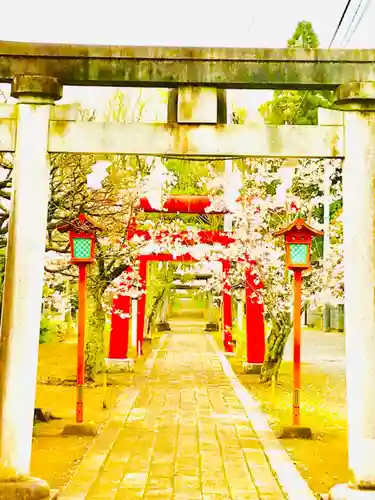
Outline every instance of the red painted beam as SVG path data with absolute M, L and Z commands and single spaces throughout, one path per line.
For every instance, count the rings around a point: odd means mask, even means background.
M 153 209 L 146 198 L 142 198 L 139 200 L 141 209 L 145 212 L 150 213 L 162 213 L 160 212 L 177 213 L 202 214 L 225 214 L 229 211 L 223 211 L 219 212 L 215 211 L 206 212 L 206 209 L 210 206 L 211 202 L 208 196 L 172 195 L 165 202 L 162 210 Z
M 142 261 L 164 261 L 168 262 L 172 261 L 179 262 L 188 262 L 192 261 L 196 262 L 197 260 L 192 256 L 188 253 L 180 255 L 173 257 L 173 255 L 169 254 L 164 254 L 160 253 L 158 254 L 154 254 L 140 255 L 139 258 Z
M 225 246 L 235 242 L 235 238 L 228 235 L 228 233 L 217 231 L 199 231 L 198 234 L 200 243 L 211 244 L 215 243 L 219 243 Z M 162 240 L 163 238 L 171 236 L 173 240 L 181 239 L 183 243 L 187 245 L 193 245 L 197 242 L 189 237 L 189 233 L 186 231 L 176 234 L 169 235 L 168 231 L 163 231 L 156 235 L 155 240 L 158 241 Z M 151 238 L 149 231 L 143 230 L 135 230 L 132 236 L 144 237 L 146 240 L 150 240 Z

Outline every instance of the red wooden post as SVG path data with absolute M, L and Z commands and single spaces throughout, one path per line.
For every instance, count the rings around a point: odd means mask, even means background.
M 141 355 L 143 351 L 142 346 L 143 348 L 144 328 L 145 322 L 146 300 L 146 291 L 147 269 L 147 259 L 141 258 L 139 262 L 139 272 L 140 280 L 142 287 L 142 295 L 138 298 L 137 319 L 137 354 Z
M 131 304 L 131 296 L 121 295 L 113 300 L 112 316 L 111 321 L 111 330 L 109 352 L 109 359 L 127 359 L 129 339 L 130 312 Z M 118 311 L 127 315 L 127 317 L 123 318 L 115 311 Z
M 79 270 L 78 295 L 78 334 L 77 357 L 77 390 L 76 413 L 76 423 L 83 423 L 83 389 L 84 383 L 85 339 L 86 309 L 86 263 L 81 263 L 77 265 Z
M 247 347 L 247 363 L 254 364 L 263 364 L 265 353 L 265 335 L 264 312 L 264 305 L 258 301 L 257 297 L 253 297 L 254 291 L 256 291 L 258 287 L 254 281 L 254 277 L 251 273 L 251 269 L 247 269 L 245 274 L 246 312 L 246 325 Z
M 224 286 L 223 299 L 223 318 L 224 340 L 224 347 L 226 352 L 233 352 L 232 326 L 232 300 L 230 292 L 230 285 L 226 282 Z M 228 276 L 230 269 L 230 264 L 229 260 L 222 260 L 223 270 L 225 278 L 226 280 Z
M 294 339 L 293 360 L 293 425 L 300 425 L 300 406 L 301 370 L 300 361 L 301 363 L 301 296 L 302 274 L 302 269 L 294 269 L 294 297 L 293 320 Z

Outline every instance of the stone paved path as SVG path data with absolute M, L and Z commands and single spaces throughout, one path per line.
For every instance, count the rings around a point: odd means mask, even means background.
M 87 495 L 73 497 L 91 500 L 130 500 L 134 499 L 185 500 L 203 499 L 208 500 L 239 500 L 256 499 L 273 500 L 286 498 L 270 467 L 260 443 L 248 421 L 244 408 L 236 396 L 228 377 L 223 371 L 221 363 L 206 335 L 200 334 L 170 334 L 156 358 L 153 369 L 143 385 L 126 421 Z

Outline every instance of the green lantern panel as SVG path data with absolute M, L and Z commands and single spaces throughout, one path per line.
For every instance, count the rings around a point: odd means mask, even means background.
M 297 264 L 295 265 L 302 264 L 307 264 L 308 258 L 308 245 L 306 244 L 290 244 L 290 259 L 292 264 Z
M 74 238 L 73 241 L 73 254 L 74 258 L 81 259 L 90 259 L 91 257 L 91 248 L 92 242 L 91 238 Z

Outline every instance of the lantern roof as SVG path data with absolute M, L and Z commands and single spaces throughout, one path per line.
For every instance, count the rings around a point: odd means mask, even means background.
M 82 213 L 78 217 L 68 222 L 57 227 L 58 231 L 62 233 L 63 232 L 72 231 L 76 232 L 91 233 L 101 232 L 103 228 L 89 217 Z
M 304 230 L 309 232 L 311 236 L 320 236 L 324 235 L 324 231 L 315 229 L 311 226 L 305 222 L 305 220 L 301 218 L 297 218 L 291 223 L 287 226 L 279 230 L 272 233 L 272 236 L 276 237 L 279 236 L 286 234 L 294 230 L 295 230 L 299 231 L 304 229 Z

